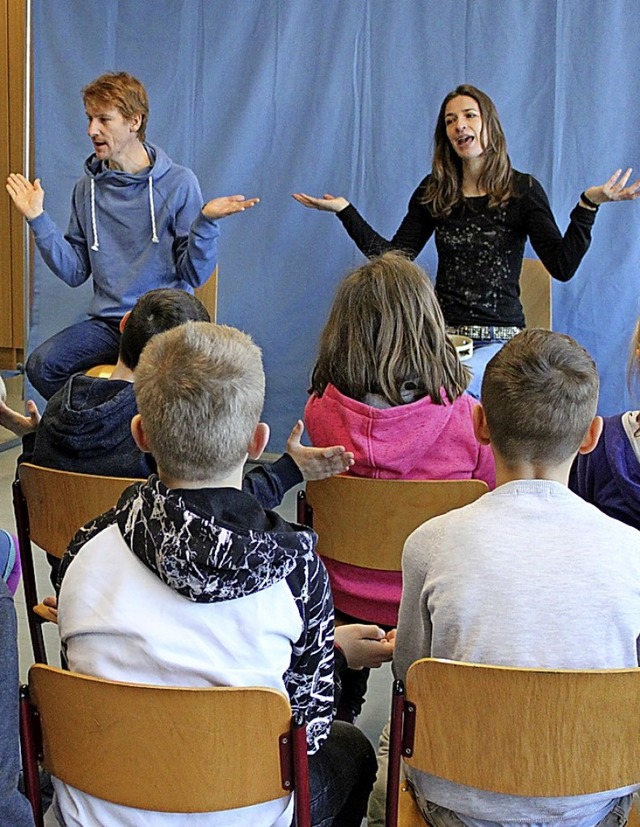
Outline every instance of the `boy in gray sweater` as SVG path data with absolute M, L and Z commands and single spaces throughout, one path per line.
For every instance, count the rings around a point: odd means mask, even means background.
M 403 680 L 412 661 L 427 656 L 470 662 L 523 667 L 594 669 L 639 666 L 640 625 L 640 532 L 610 518 L 569 491 L 566 484 L 574 456 L 594 449 L 603 424 L 596 414 L 599 382 L 596 367 L 588 353 L 568 336 L 536 329 L 521 332 L 489 362 L 482 385 L 482 405 L 475 409 L 475 432 L 480 443 L 492 445 L 496 463 L 497 488 L 470 505 L 425 523 L 408 538 L 403 554 L 403 590 L 393 667 L 397 677 Z M 492 793 L 455 784 L 415 771 L 411 777 L 422 812 L 434 827 L 543 824 L 549 827 L 589 827 L 625 824 L 634 787 L 566 798 L 525 798 Z

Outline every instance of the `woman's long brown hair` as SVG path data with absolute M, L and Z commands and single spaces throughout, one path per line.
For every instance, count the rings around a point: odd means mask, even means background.
M 454 207 L 463 200 L 462 183 L 462 161 L 456 153 L 447 135 L 445 120 L 446 105 L 453 99 L 460 96 L 472 97 L 478 105 L 483 125 L 482 137 L 485 145 L 483 156 L 485 160 L 484 167 L 478 183 L 489 194 L 489 208 L 501 207 L 513 194 L 511 164 L 507 151 L 505 138 L 495 105 L 485 93 L 471 85 L 460 85 L 446 96 L 441 106 L 434 134 L 434 150 L 430 178 L 423 195 L 423 201 L 434 217 L 441 218 L 449 215 Z

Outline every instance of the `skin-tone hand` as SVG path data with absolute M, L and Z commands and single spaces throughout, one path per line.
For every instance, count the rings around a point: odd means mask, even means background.
M 43 599 L 43 605 L 47 606 L 51 611 L 51 621 L 57 623 L 58 619 L 57 598 L 54 596 L 48 596 Z
M 18 437 L 22 437 L 36 430 L 41 418 L 39 411 L 36 404 L 33 400 L 29 400 L 26 405 L 28 414 L 27 417 L 15 411 L 9 407 L 4 402 L 0 402 L 0 424 L 12 432 Z
M 329 212 L 338 213 L 350 204 L 344 197 L 339 196 L 337 197 L 327 193 L 321 198 L 313 197 L 303 193 L 295 193 L 291 196 L 305 207 Z
M 30 220 L 35 218 L 43 212 L 44 191 L 38 178 L 32 183 L 22 175 L 17 173 L 12 173 L 7 177 L 6 188 L 14 203 L 17 208 L 24 217 Z
M 215 198 L 206 203 L 202 209 L 202 213 L 208 218 L 213 220 L 220 219 L 238 212 L 241 212 L 254 206 L 259 202 L 259 198 L 246 199 L 242 194 Z
M 640 178 L 631 184 L 627 185 L 633 169 L 629 168 L 623 173 L 622 169 L 616 170 L 609 180 L 602 185 L 588 188 L 585 192 L 586 196 L 593 202 L 598 205 L 613 201 L 634 200 L 640 198 Z
M 375 625 L 359 624 L 347 624 L 335 627 L 335 642 L 343 652 L 350 668 L 357 670 L 364 668 L 378 668 L 384 663 L 392 659 L 395 640 L 395 629 L 386 634 L 382 629 Z
M 344 447 L 339 445 L 323 448 L 305 446 L 301 444 L 301 438 L 304 431 L 303 421 L 298 420 L 289 437 L 286 444 L 286 450 L 298 467 L 305 481 L 310 480 L 320 480 L 346 471 L 355 463 L 354 454 L 346 451 Z

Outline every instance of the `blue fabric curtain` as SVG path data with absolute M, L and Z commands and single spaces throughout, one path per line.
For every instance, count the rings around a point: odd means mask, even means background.
M 290 198 L 290 192 L 330 193 L 347 196 L 382 234 L 391 235 L 404 214 L 410 194 L 429 168 L 433 125 L 442 97 L 460 82 L 471 82 L 489 93 L 498 106 L 515 168 L 534 174 L 545 187 L 561 229 L 583 188 L 604 182 L 615 168 L 638 164 L 640 74 L 636 66 L 637 0 L 359 0 L 156 0 L 152 5 L 130 0 L 33 0 L 34 28 L 36 171 L 46 191 L 45 205 L 59 225 L 66 228 L 71 190 L 91 149 L 86 133 L 80 87 L 104 71 L 126 69 L 146 83 L 152 105 L 148 137 L 198 174 L 205 198 L 232 193 L 261 196 L 258 208 L 223 220 L 220 247 L 219 320 L 250 332 L 264 352 L 268 386 L 265 418 L 272 426 L 271 450 L 279 451 L 296 418 L 301 417 L 318 337 L 337 283 L 362 258 L 333 216 L 305 210 Z M 625 387 L 625 360 L 632 328 L 640 309 L 637 272 L 640 255 L 640 204 L 606 205 L 597 216 L 592 247 L 572 282 L 554 285 L 554 328 L 574 335 L 595 357 L 602 375 L 601 413 L 610 414 L 630 406 Z M 31 346 L 84 314 L 91 285 L 72 290 L 54 278 L 36 255 Z M 432 241 L 419 259 L 433 273 L 435 255 Z

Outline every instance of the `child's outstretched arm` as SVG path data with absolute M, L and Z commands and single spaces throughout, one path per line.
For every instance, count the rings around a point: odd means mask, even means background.
M 355 462 L 354 453 L 346 451 L 343 446 L 337 445 L 323 448 L 319 447 L 311 447 L 302 445 L 301 438 L 304 431 L 304 425 L 302 420 L 298 420 L 293 429 L 286 443 L 286 450 L 298 467 L 305 481 L 312 480 L 320 480 L 347 471 Z

